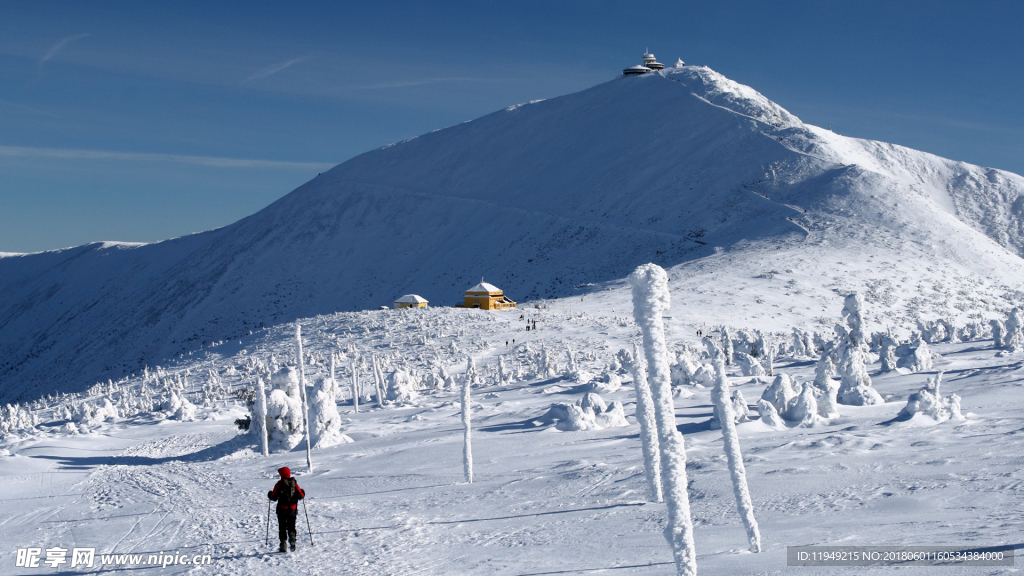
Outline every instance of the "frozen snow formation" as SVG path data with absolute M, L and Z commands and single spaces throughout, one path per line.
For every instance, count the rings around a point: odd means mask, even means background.
M 543 419 L 555 420 L 557 429 L 566 431 L 579 431 L 628 426 L 623 407 L 620 401 L 613 401 L 607 404 L 597 393 L 588 393 L 574 403 L 554 403 Z
M 341 431 L 341 417 L 337 410 L 333 389 L 333 378 L 322 378 L 314 388 L 309 416 L 311 431 L 311 440 L 314 448 L 325 448 L 354 441 Z
M 631 372 L 633 380 L 636 403 L 636 419 L 640 428 L 641 447 L 645 466 L 645 475 L 648 482 L 648 495 L 650 502 L 663 502 L 663 490 L 661 476 L 660 452 L 656 419 L 654 412 L 653 400 L 647 377 L 646 361 L 635 343 L 632 355 L 627 350 L 619 350 L 618 355 L 622 362 Z
M 793 383 L 787 374 L 778 374 L 770 386 L 765 389 L 758 404 L 758 410 L 764 423 L 772 428 L 782 428 L 787 420 L 801 427 L 811 427 L 824 424 L 830 419 L 838 416 L 837 399 L 838 387 L 828 378 L 823 376 L 814 381 L 801 384 Z
M 622 380 L 620 376 L 612 372 L 606 372 L 605 374 L 590 383 L 590 389 L 597 393 L 614 393 L 620 389 L 622 385 Z
M 395 370 L 389 377 L 387 381 L 387 386 L 386 397 L 388 401 L 400 404 L 408 404 L 414 402 L 418 395 L 415 389 L 414 382 L 409 372 L 402 370 Z
M 895 350 L 895 355 L 897 356 L 896 367 L 904 369 L 910 372 L 919 372 L 932 370 L 933 362 L 937 357 L 930 349 L 923 337 L 918 333 L 914 333 L 912 342 L 897 346 Z
M 683 576 L 697 576 L 696 555 L 689 501 L 684 438 L 676 429 L 674 405 L 672 400 L 669 356 L 665 336 L 664 313 L 669 311 L 671 298 L 668 286 L 668 276 L 663 268 L 651 263 L 637 267 L 628 278 L 632 294 L 634 319 L 641 330 L 648 382 L 652 396 L 661 462 L 662 487 L 668 515 L 664 536 L 672 549 L 678 575 Z M 726 427 L 731 423 L 731 418 L 725 417 Z
M 104 397 L 99 401 L 97 406 L 94 406 L 88 402 L 83 402 L 79 407 L 73 418 L 74 423 L 92 426 L 107 420 L 112 420 L 120 417 L 116 408 L 110 401 L 109 398 Z
M 765 376 L 767 373 L 760 362 L 749 354 L 740 352 L 735 352 L 734 357 L 736 364 L 740 367 L 741 373 L 745 376 Z
M 841 379 L 836 398 L 839 404 L 859 406 L 881 404 L 885 402 L 878 392 L 874 389 L 866 368 L 866 354 L 868 347 L 864 339 L 863 298 L 855 292 L 845 298 L 842 314 L 847 326 L 837 325 L 836 330 L 839 340 L 837 351 L 840 361 L 838 369 Z M 827 371 L 827 366 L 822 366 L 822 370 Z
M 290 450 L 299 444 L 303 439 L 305 430 L 301 398 L 299 388 L 299 379 L 297 370 L 293 367 L 288 366 L 273 374 L 271 381 L 273 388 L 267 399 L 267 424 L 269 444 L 272 451 Z
M 938 422 L 943 422 L 951 419 L 958 421 L 964 420 L 960 407 L 960 397 L 954 393 L 946 397 L 941 396 L 940 387 L 943 373 L 939 372 L 935 377 L 929 377 L 926 386 L 917 392 L 910 395 L 906 405 L 901 412 L 902 416 L 912 417 L 916 414 L 922 414 Z
M 172 390 L 168 398 L 163 404 L 162 408 L 171 418 L 183 421 L 189 421 L 194 420 L 196 409 L 195 405 L 186 398 L 183 393 L 176 390 Z
M 711 394 L 723 436 L 723 444 L 739 513 L 747 531 L 750 551 L 756 553 L 761 551 L 759 528 L 754 516 L 752 503 L 748 487 L 745 468 L 735 424 L 741 417 L 733 411 L 737 398 L 728 396 L 730 384 L 725 370 L 724 355 L 717 345 L 709 338 L 705 338 L 704 342 L 712 361 L 716 375 L 715 384 Z M 742 418 L 746 418 L 746 406 L 744 401 L 741 405 L 743 414 Z M 742 395 L 738 398 L 742 401 Z

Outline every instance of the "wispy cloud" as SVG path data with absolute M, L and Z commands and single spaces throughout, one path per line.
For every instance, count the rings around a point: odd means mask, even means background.
M 434 77 L 430 78 L 413 79 L 357 86 L 351 88 L 355 90 L 367 90 L 401 88 L 412 87 L 442 83 L 468 82 L 479 83 L 508 82 L 513 81 L 509 79 L 494 78 L 455 77 Z
M 174 162 L 222 168 L 261 168 L 314 170 L 323 171 L 333 167 L 334 163 L 310 162 L 295 162 L 253 159 L 246 159 L 166 154 L 138 153 L 107 151 L 8 146 L 0 146 L 0 157 L 49 158 L 88 160 L 107 160 L 147 162 Z
M 242 82 L 246 83 L 264 79 L 312 57 L 314 55 L 311 54 L 292 59 L 282 63 L 278 64 L 259 70 Z
M 90 36 L 90 33 L 83 33 L 66 37 L 60 40 L 50 47 L 40 58 L 37 65 L 37 69 L 41 70 L 44 64 L 50 60 L 70 44 L 74 42 Z

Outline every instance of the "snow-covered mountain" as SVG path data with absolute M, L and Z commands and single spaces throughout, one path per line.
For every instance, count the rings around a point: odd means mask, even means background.
M 1003 307 L 1024 276 L 1024 178 L 888 144 L 843 137 L 807 124 L 753 90 L 703 67 L 686 67 L 616 79 L 575 94 L 517 106 L 358 156 L 321 175 L 256 214 L 220 229 L 152 244 L 97 243 L 64 250 L 0 258 L 0 399 L 30 398 L 56 390 L 72 390 L 277 323 L 329 312 L 377 307 L 407 293 L 418 293 L 437 305 L 453 305 L 482 276 L 519 301 L 585 292 L 626 308 L 620 279 L 640 263 L 653 261 L 671 268 L 675 301 L 695 323 L 750 320 L 765 328 L 804 324 L 835 315 L 834 292 L 861 288 L 876 319 L 923 314 L 979 314 Z

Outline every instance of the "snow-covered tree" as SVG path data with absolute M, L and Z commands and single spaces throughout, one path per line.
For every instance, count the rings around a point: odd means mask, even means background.
M 652 399 L 647 376 L 646 365 L 636 345 L 631 356 L 627 350 L 620 350 L 618 354 L 619 359 L 629 368 L 632 374 L 636 404 L 636 419 L 640 428 L 640 437 L 650 500 L 654 502 L 662 502 L 663 498 L 661 478 L 660 455 L 657 428 Z
M 1003 322 L 998 319 L 992 319 L 990 322 L 991 331 L 994 341 L 995 348 L 1000 349 L 1004 347 L 1004 338 L 1005 328 Z
M 841 347 L 842 357 L 839 368 L 841 380 L 837 395 L 837 400 L 839 404 L 860 406 L 881 404 L 885 402 L 877 391 L 872 387 L 872 383 L 865 366 L 864 352 L 851 342 Z
M 352 442 L 351 438 L 341 432 L 341 418 L 338 412 L 333 392 L 332 379 L 328 377 L 320 380 L 314 388 L 312 397 L 313 401 L 310 413 L 311 438 L 314 448 L 325 448 L 344 443 Z
M 406 404 L 414 402 L 418 395 L 414 387 L 412 376 L 406 370 L 397 370 L 389 376 L 387 383 L 387 388 L 386 397 L 388 401 L 398 404 Z
M 766 388 L 761 395 L 761 399 L 766 401 L 774 407 L 777 413 L 781 415 L 787 413 L 791 401 L 796 397 L 798 393 L 793 387 L 790 377 L 786 374 L 779 373 L 774 379 L 771 385 Z
M 828 353 L 822 355 L 816 364 L 815 369 L 815 375 L 814 384 L 821 389 L 828 389 L 831 378 L 837 375 L 837 371 Z
M 887 372 L 894 371 L 897 366 L 897 359 L 895 352 L 898 342 L 891 334 L 881 335 L 880 342 L 879 356 L 881 365 L 881 372 Z
M 471 407 L 470 390 L 472 378 L 467 375 L 462 384 L 461 397 L 461 415 L 464 428 L 464 448 L 463 453 L 464 475 L 467 483 L 472 483 L 473 479 L 473 463 L 471 437 Z
M 738 510 L 747 532 L 751 552 L 757 553 L 761 551 L 759 529 L 753 513 L 752 503 L 748 488 L 738 435 L 736 431 L 736 417 L 729 391 L 729 382 L 725 372 L 724 355 L 711 339 L 704 338 L 704 342 L 707 348 L 715 370 L 716 380 L 711 393 L 712 401 L 720 417 L 725 452 Z
M 740 370 L 743 376 L 765 376 L 767 374 L 759 360 L 749 354 L 741 352 L 737 352 L 733 355 Z
M 305 428 L 300 394 L 298 373 L 294 367 L 286 366 L 274 374 L 271 379 L 273 388 L 267 399 L 267 415 L 269 446 L 272 451 L 290 450 L 296 446 L 303 440 Z
M 920 412 L 938 422 L 943 422 L 950 419 L 958 421 L 965 420 L 961 413 L 960 398 L 956 393 L 944 398 L 941 394 L 940 387 L 943 373 L 939 372 L 934 378 L 929 378 L 925 387 L 908 397 L 908 402 L 901 412 L 903 416 L 912 416 Z
M 797 398 L 792 403 L 786 415 L 786 419 L 798 422 L 800 427 L 812 427 L 824 422 L 819 413 L 818 403 L 813 384 L 804 384 Z
M 183 393 L 177 390 L 171 390 L 168 398 L 163 405 L 163 410 L 168 413 L 170 418 L 185 421 L 190 421 L 194 420 L 196 408 L 185 396 Z
M 358 361 L 358 357 L 354 357 L 351 363 L 351 392 L 354 412 L 359 413 L 359 400 L 360 392 L 358 387 L 357 374 L 358 366 L 357 368 Z
M 674 408 L 671 393 L 671 380 L 668 354 L 664 330 L 663 313 L 669 309 L 670 303 L 667 273 L 656 264 L 646 264 L 637 268 L 629 277 L 632 290 L 634 319 L 641 329 L 658 433 L 664 495 L 668 513 L 665 536 L 673 551 L 677 572 L 681 576 L 696 576 L 696 558 L 687 488 L 686 457 L 683 439 L 676 428 Z
M 299 386 L 302 414 L 301 413 L 306 446 L 306 457 L 308 470 L 312 472 L 310 430 L 308 415 L 308 407 L 306 390 L 304 357 L 301 334 L 301 325 L 296 321 L 296 351 L 298 368 Z
M 1024 317 L 1024 312 L 1019 308 L 1014 308 L 1009 314 L 1005 324 L 1005 334 L 1003 338 L 1003 348 L 1011 352 L 1018 352 L 1024 349 Z
M 854 293 L 846 296 L 842 312 L 842 316 L 845 320 L 849 328 L 849 341 L 852 346 L 859 348 L 864 347 L 866 343 L 865 338 L 863 314 L 864 303 L 863 298 L 859 293 Z
M 256 436 L 258 445 L 263 456 L 269 456 L 268 433 L 267 406 L 267 402 L 264 383 L 262 378 L 257 375 L 257 382 L 251 417 L 250 430 Z
M 692 380 L 697 370 L 697 366 L 692 360 L 689 353 L 686 349 L 679 349 L 676 354 L 676 362 L 671 367 L 672 382 L 673 386 L 684 386 L 693 384 Z
M 732 360 L 734 353 L 733 341 L 730 333 L 727 327 L 723 326 L 721 330 L 721 345 L 723 353 L 725 357 L 724 361 L 727 366 L 732 364 Z
M 762 398 L 757 401 L 757 408 L 760 418 L 760 422 L 769 427 L 780 430 L 787 428 L 785 422 L 781 417 L 772 403 Z
M 770 338 L 763 333 L 759 333 L 755 345 L 759 352 L 757 359 L 763 369 L 764 375 L 773 376 L 773 365 L 777 351 Z

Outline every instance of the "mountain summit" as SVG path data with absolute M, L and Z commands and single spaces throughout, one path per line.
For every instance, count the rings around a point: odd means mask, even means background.
M 784 294 L 809 295 L 825 304 L 831 292 L 848 289 L 876 290 L 875 302 L 910 314 L 924 310 L 914 291 L 921 279 L 965 283 L 993 296 L 1024 278 L 1024 178 L 884 143 L 848 138 L 806 124 L 754 90 L 704 67 L 683 66 L 616 79 L 570 95 L 513 106 L 474 120 L 360 155 L 320 175 L 254 215 L 217 230 L 147 245 L 98 243 L 58 251 L 0 257 L 0 399 L 32 397 L 55 390 L 79 389 L 99 379 L 114 378 L 217 341 L 242 337 L 263 326 L 334 311 L 376 308 L 405 293 L 418 293 L 437 305 L 454 304 L 482 275 L 518 301 L 577 294 L 576 286 L 606 282 L 612 288 L 638 264 L 652 261 L 670 268 L 677 289 L 693 297 L 714 281 L 739 306 L 762 302 L 766 291 L 738 279 L 792 273 Z M 779 325 L 814 321 L 818 313 L 797 299 L 785 305 L 780 293 L 777 313 L 751 312 Z M 955 291 L 949 297 L 925 300 L 958 313 L 980 313 L 1001 304 Z M 683 297 L 686 313 L 713 323 L 715 307 Z

